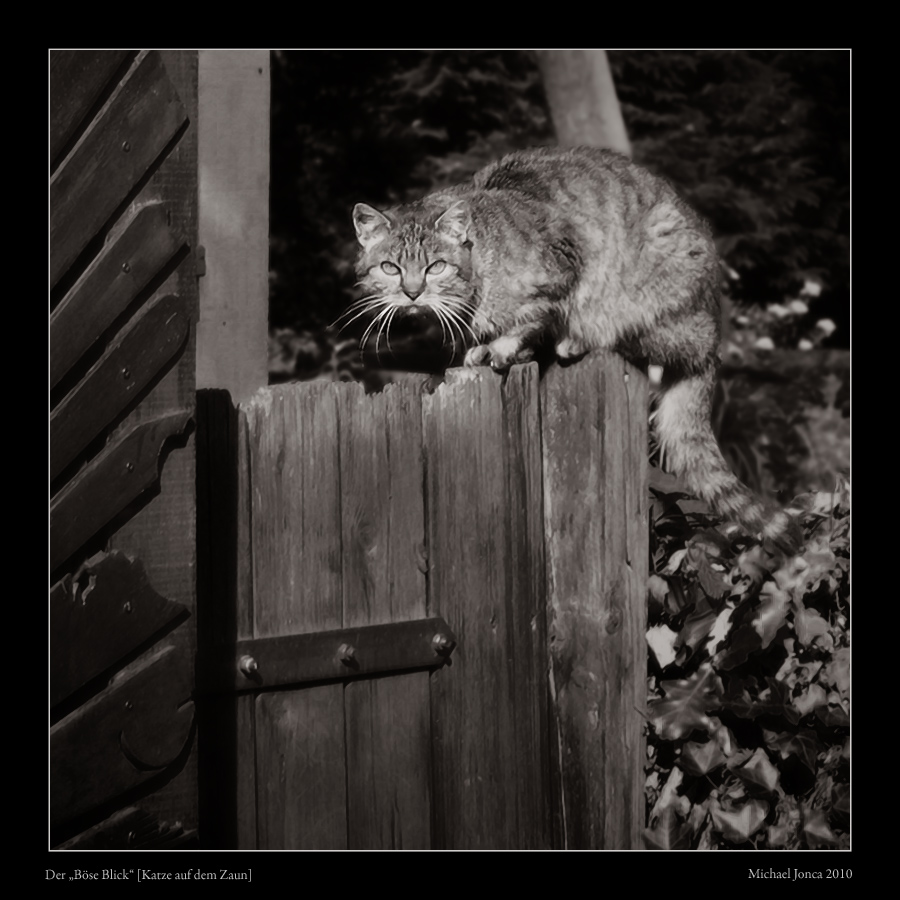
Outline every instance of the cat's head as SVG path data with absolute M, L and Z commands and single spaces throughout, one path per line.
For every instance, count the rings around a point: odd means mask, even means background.
M 365 294 L 351 310 L 358 316 L 375 313 L 375 317 L 365 335 L 386 333 L 395 315 L 412 315 L 428 310 L 439 320 L 449 342 L 458 337 L 464 344 L 474 306 L 474 293 L 471 276 L 471 244 L 468 239 L 469 219 L 465 201 L 452 197 L 441 200 L 432 196 L 421 202 L 381 211 L 361 202 L 353 208 L 353 221 L 359 245 L 356 269 Z

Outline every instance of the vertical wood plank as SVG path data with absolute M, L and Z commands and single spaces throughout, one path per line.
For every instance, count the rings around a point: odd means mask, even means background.
M 338 462 L 338 426 L 336 396 L 330 384 L 312 383 L 262 390 L 245 406 L 250 454 L 254 637 L 341 628 L 340 480 Z M 345 849 L 347 840 L 343 703 L 343 686 L 338 683 L 298 690 L 260 694 L 255 704 L 259 849 Z
M 532 618 L 534 591 L 522 585 L 539 568 L 528 541 L 535 533 L 527 518 L 539 514 L 540 506 L 529 493 L 539 481 L 536 470 L 531 477 L 523 471 L 527 459 L 536 464 L 535 453 L 521 446 L 511 455 L 509 439 L 521 440 L 529 431 L 522 416 L 523 402 L 534 389 L 527 376 L 516 375 L 504 398 L 500 377 L 487 370 L 456 370 L 424 403 L 429 551 L 429 613 L 442 615 L 459 638 L 451 665 L 432 675 L 432 708 L 434 779 L 434 837 L 437 848 L 516 849 L 542 844 L 532 811 L 539 806 L 540 758 L 517 744 L 540 718 L 525 683 L 534 675 Z M 528 402 L 535 439 L 539 439 L 534 397 Z M 525 590 L 524 616 L 517 592 Z
M 340 385 L 340 443 L 342 496 L 344 627 L 402 621 L 426 616 L 421 397 L 425 379 L 414 375 L 387 386 L 381 394 L 366 396 L 360 384 Z M 430 719 L 428 673 L 418 672 L 350 682 L 345 688 L 349 847 L 353 849 L 426 849 L 430 847 Z
M 616 357 L 596 353 L 570 369 L 551 368 L 541 390 L 544 464 L 544 498 L 550 614 L 549 640 L 555 707 L 559 795 L 556 804 L 560 845 L 578 849 L 629 849 L 639 847 L 643 793 L 642 719 L 645 672 L 643 631 L 647 550 L 646 503 L 637 497 L 646 487 L 646 429 L 638 424 L 646 417 L 645 390 L 630 384 L 645 377 Z

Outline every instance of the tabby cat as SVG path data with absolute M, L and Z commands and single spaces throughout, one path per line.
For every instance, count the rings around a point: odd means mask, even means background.
M 709 227 L 665 181 L 609 150 L 543 148 L 512 153 L 478 172 L 470 184 L 440 190 L 417 201 L 381 212 L 360 202 L 352 212 L 360 249 L 356 269 L 367 295 L 352 309 L 357 316 L 376 312 L 363 337 L 388 335 L 394 317 L 428 309 L 438 318 L 447 338 L 471 336 L 474 343 L 465 358 L 465 365 L 489 364 L 499 370 L 530 359 L 539 343 L 551 341 L 560 360 L 573 360 L 591 350 L 614 350 L 633 360 L 648 360 L 665 368 L 654 422 L 666 463 L 721 515 L 791 548 L 798 536 L 792 519 L 783 512 L 769 513 L 730 470 L 711 431 L 710 416 L 720 334 L 719 265 Z

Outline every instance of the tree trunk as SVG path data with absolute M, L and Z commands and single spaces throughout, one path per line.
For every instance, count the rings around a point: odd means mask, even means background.
M 613 149 L 630 156 L 631 149 L 605 51 L 601 50 L 540 50 L 537 54 L 552 118 L 560 147 L 582 145 Z

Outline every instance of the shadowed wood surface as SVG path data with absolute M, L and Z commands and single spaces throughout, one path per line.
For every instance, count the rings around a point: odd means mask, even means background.
M 130 221 L 121 234 L 107 244 L 51 316 L 51 389 L 129 307 L 154 278 L 163 273 L 182 245 L 167 225 L 165 206 L 159 204 L 141 208 Z
M 540 533 L 528 519 L 540 516 L 539 476 L 540 466 L 537 408 L 537 365 L 514 370 L 505 383 L 489 369 L 448 371 L 447 382 L 424 400 L 429 540 L 429 605 L 431 613 L 440 613 L 458 636 L 459 646 L 450 666 L 432 675 L 432 708 L 436 846 L 451 849 L 523 849 L 549 846 L 546 820 L 548 780 L 542 766 L 541 708 L 544 701 L 542 685 L 534 684 L 543 632 L 541 549 L 530 540 Z M 510 453 L 510 439 L 517 444 Z
M 50 186 L 51 219 L 50 234 L 51 285 L 55 285 L 76 258 L 100 230 L 130 192 L 136 188 L 186 121 L 187 114 L 168 77 L 159 52 L 151 51 L 138 60 L 62 165 L 53 175 Z
M 102 95 L 119 68 L 135 52 L 124 50 L 55 50 L 50 53 L 50 157 L 53 162 L 66 144 L 75 134 Z
M 85 378 L 52 413 L 50 424 L 51 479 L 56 478 L 85 448 L 100 433 L 123 411 L 175 356 L 185 342 L 190 326 L 184 303 L 179 297 L 170 295 L 160 299 L 150 308 L 124 333 Z
M 361 385 L 344 385 L 339 391 L 344 627 L 422 619 L 426 614 L 426 579 L 421 403 L 426 378 L 411 375 L 386 388 L 381 395 L 365 396 Z M 429 725 L 430 713 L 427 671 L 350 682 L 344 691 L 347 735 L 348 840 L 350 849 L 426 849 L 431 846 Z M 407 652 L 416 646 L 398 635 L 395 652 Z
M 593 354 L 574 367 L 550 369 L 542 387 L 542 424 L 544 455 L 544 503 L 548 573 L 549 635 L 559 782 L 556 810 L 559 839 L 564 847 L 584 849 L 625 849 L 639 846 L 643 817 L 643 745 L 641 712 L 645 706 L 644 589 L 648 560 L 646 448 L 646 379 L 618 357 Z
M 74 583 L 69 575 L 51 591 L 50 612 L 51 667 L 51 705 L 55 705 L 187 612 L 182 604 L 170 602 L 153 590 L 140 563 L 129 559 L 122 554 L 115 553 L 103 556 L 85 567 L 82 579 Z M 77 654 L 65 652 L 73 643 L 81 649 Z

